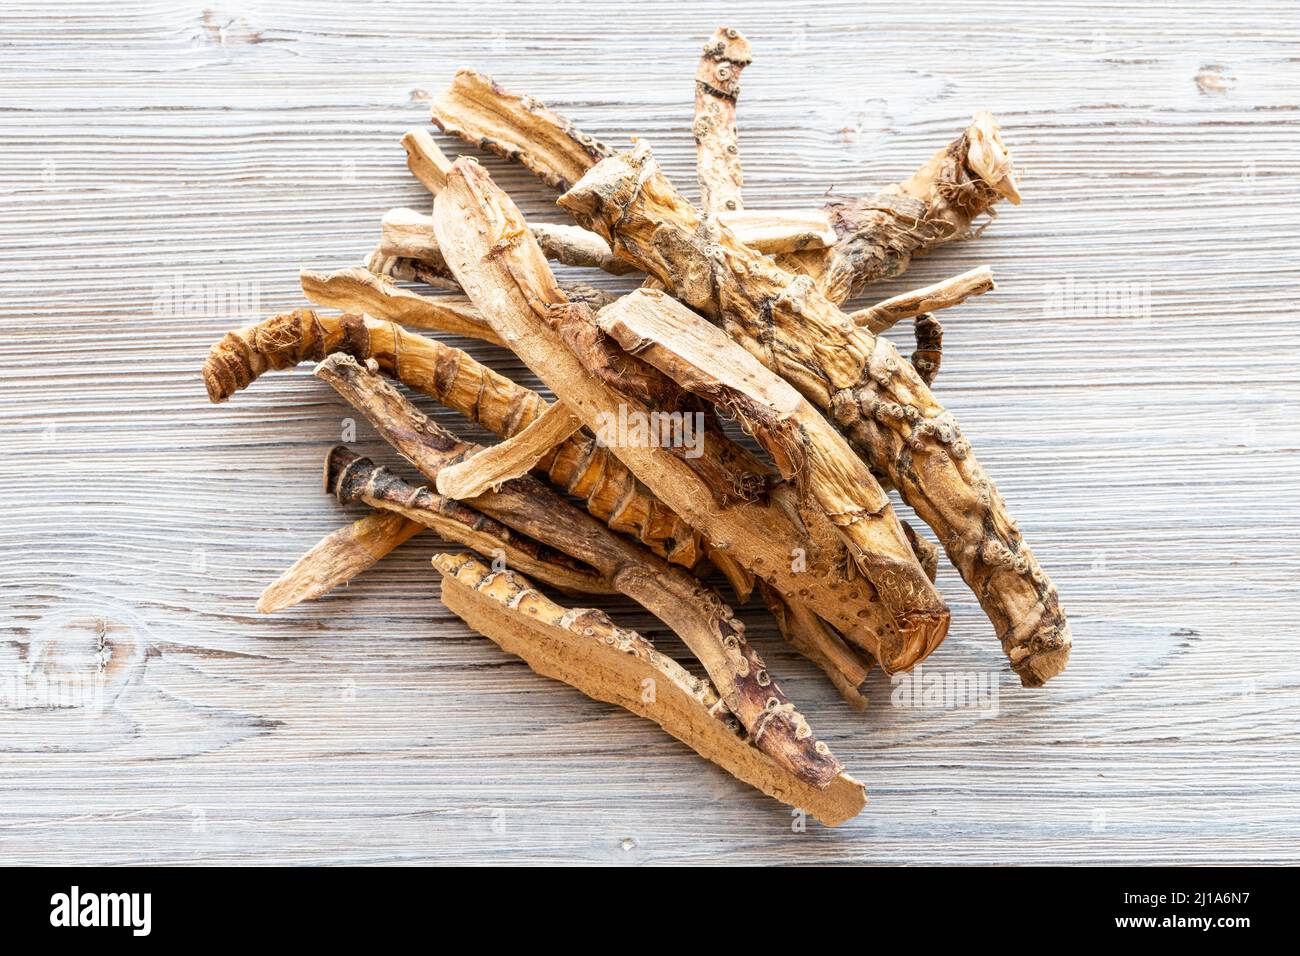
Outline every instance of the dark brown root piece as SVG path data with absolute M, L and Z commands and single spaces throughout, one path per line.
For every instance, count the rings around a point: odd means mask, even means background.
M 615 589 L 636 601 L 674 630 L 705 668 L 724 701 L 759 747 L 788 769 L 820 789 L 827 788 L 843 768 L 824 742 L 815 739 L 803 715 L 786 699 L 756 651 L 744 640 L 743 626 L 720 598 L 682 569 L 669 565 L 647 550 L 614 533 L 531 477 L 512 480 L 469 501 L 476 510 L 527 536 L 592 567 Z M 442 468 L 464 460 L 476 450 L 422 414 L 381 377 L 362 368 L 352 357 L 336 353 L 317 366 L 316 373 L 370 421 L 380 435 L 432 482 Z
M 835 826 L 858 814 L 866 803 L 863 785 L 841 771 L 823 789 L 810 784 L 745 740 L 738 725 L 720 704 L 718 693 L 711 683 L 691 677 L 679 664 L 656 651 L 649 641 L 632 631 L 618 627 L 600 610 L 562 608 L 531 587 L 527 580 L 509 571 L 492 572 L 466 555 L 438 555 L 433 563 L 443 577 L 442 600 L 456 615 L 510 653 L 520 656 L 537 673 L 567 683 L 593 699 L 611 703 L 652 721 L 686 745 L 746 783 L 784 803 L 803 809 L 827 826 Z
M 434 530 L 443 538 L 472 548 L 483 556 L 520 569 L 549 585 L 571 594 L 606 594 L 617 593 L 606 579 L 567 554 L 531 539 L 466 504 L 437 494 L 424 487 L 411 484 L 384 468 L 342 446 L 335 446 L 326 456 L 324 470 L 325 489 L 343 505 L 361 503 L 401 515 L 412 521 Z
M 932 386 L 940 367 L 943 333 L 943 326 L 930 313 L 915 317 L 914 324 L 916 347 L 910 358 L 911 363 L 926 386 Z

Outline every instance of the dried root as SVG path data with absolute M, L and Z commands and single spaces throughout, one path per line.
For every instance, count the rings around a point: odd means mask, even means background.
M 424 529 L 424 525 L 410 520 L 399 514 L 379 511 L 369 514 L 331 533 L 324 538 L 263 592 L 256 606 L 258 613 L 272 613 L 320 597 L 371 567 L 381 558 Z
M 766 449 L 784 478 L 825 515 L 847 546 L 853 561 L 871 583 L 905 643 L 897 659 L 886 657 L 885 666 L 890 670 L 922 660 L 937 647 L 946 634 L 950 613 L 917 561 L 884 491 L 839 433 L 802 396 L 714 326 L 658 290 L 640 290 L 601 310 L 598 324 L 627 351 L 659 369 L 684 388 L 727 411 Z
M 467 504 L 431 492 L 428 488 L 412 485 L 385 469 L 341 446 L 336 446 L 326 455 L 324 477 L 326 490 L 334 495 L 341 504 L 361 503 L 396 514 L 436 532 L 444 539 L 470 547 L 480 554 L 520 569 L 545 583 L 570 594 L 609 594 L 617 592 L 606 578 L 564 553 L 519 533 Z
M 592 698 L 614 704 L 655 722 L 673 736 L 746 783 L 784 803 L 804 809 L 825 825 L 834 826 L 852 818 L 864 808 L 866 799 L 862 785 L 841 771 L 823 788 L 811 784 L 746 741 L 735 721 L 727 714 L 712 683 L 691 677 L 679 664 L 655 650 L 652 644 L 637 633 L 618 627 L 602 611 L 559 607 L 533 588 L 527 580 L 510 571 L 493 572 L 467 555 L 438 555 L 433 563 L 443 577 L 442 601 L 472 628 L 523 659 L 537 673 L 565 682 Z
M 401 140 L 401 144 L 406 151 L 408 167 L 416 178 L 435 196 L 445 184 L 446 173 L 450 168 L 451 162 L 436 144 L 426 129 L 414 129 L 406 133 Z
M 506 92 L 487 76 L 462 68 L 456 74 L 451 85 L 434 103 L 432 121 L 444 132 L 510 160 L 519 162 L 556 189 L 564 190 L 579 179 L 593 163 L 612 154 L 612 150 L 576 129 L 569 121 L 548 109 L 537 99 Z
M 1014 167 L 992 115 L 981 111 L 962 135 L 938 152 L 911 177 L 868 198 L 834 197 L 821 211 L 838 240 L 833 245 L 788 252 L 779 258 L 783 269 L 812 278 L 830 300 L 838 304 L 873 281 L 901 274 L 913 258 L 944 242 L 972 235 L 971 223 L 982 214 L 992 214 L 995 203 L 1003 197 L 1019 204 Z M 537 100 L 506 91 L 488 77 L 462 70 L 433 108 L 434 122 L 445 131 L 524 165 L 551 186 L 564 191 L 589 172 L 596 163 L 614 154 L 614 150 L 576 129 L 570 121 L 544 108 Z M 701 176 L 711 182 L 706 188 L 739 202 L 738 154 L 736 160 L 735 196 L 728 192 L 733 181 L 726 146 L 719 152 L 707 136 Z M 720 166 L 715 157 L 728 159 Z M 748 241 L 738 231 L 737 240 Z M 786 251 L 768 248 L 764 252 Z
M 991 271 L 988 267 L 980 267 L 938 283 L 892 297 L 870 307 L 850 313 L 849 317 L 855 324 L 866 328 L 874 334 L 881 334 L 902 319 L 911 318 L 956 305 L 972 297 L 981 295 L 996 288 Z
M 867 702 L 863 689 L 871 665 L 847 646 L 839 636 L 821 619 L 799 604 L 786 601 L 769 586 L 764 584 L 761 589 L 764 602 L 773 615 L 784 638 L 795 650 L 818 666 L 826 675 L 846 702 L 855 710 L 866 710 Z

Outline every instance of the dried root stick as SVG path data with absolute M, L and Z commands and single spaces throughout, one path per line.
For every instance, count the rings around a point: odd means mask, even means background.
M 713 212 L 738 211 L 743 207 L 742 194 L 743 180 L 736 129 L 735 112 L 742 70 L 752 61 L 749 42 L 737 30 L 720 27 L 704 48 L 695 77 L 695 114 L 693 129 L 697 150 L 697 173 L 701 188 L 702 207 Z
M 787 602 L 768 585 L 764 583 L 760 589 L 765 603 L 777 622 L 780 631 L 792 648 L 818 666 L 826 675 L 846 702 L 857 711 L 866 710 L 867 700 L 862 691 L 871 664 L 854 653 L 824 621 L 799 604 Z
M 324 472 L 325 488 L 342 504 L 363 503 L 401 516 L 417 524 L 434 530 L 444 539 L 470 547 L 490 559 L 499 559 L 566 593 L 577 594 L 611 594 L 617 592 L 606 578 L 566 554 L 521 534 L 466 504 L 434 493 L 427 488 L 413 485 L 342 446 L 335 446 L 326 456 Z
M 601 232 L 616 251 L 662 282 L 680 300 L 721 325 L 728 334 L 830 416 L 875 473 L 892 484 L 930 527 L 990 618 L 1015 671 L 1027 686 L 1038 686 L 1065 667 L 1070 647 L 1070 632 L 1054 586 L 1038 564 L 954 419 L 890 342 L 855 324 L 805 276 L 796 277 L 737 241 L 727 228 L 692 207 L 660 172 L 643 143 L 633 151 L 604 161 L 559 200 L 586 226 Z M 462 179 L 463 160 L 456 164 L 435 209 Z M 459 275 L 463 270 L 460 254 L 449 264 Z
M 362 312 L 376 319 L 400 323 L 411 328 L 446 332 L 499 345 L 504 344 L 468 299 L 462 295 L 425 296 L 399 287 L 386 277 L 361 268 L 351 268 L 327 274 L 303 268 L 300 273 L 300 284 L 305 296 L 314 303 L 351 312 Z
M 720 598 L 683 569 L 669 565 L 639 545 L 619 536 L 531 477 L 513 480 L 472 500 L 473 508 L 511 528 L 594 568 L 612 587 L 639 603 L 671 628 L 701 662 L 728 707 L 745 728 L 754 744 L 789 770 L 820 789 L 826 789 L 843 768 L 824 742 L 815 739 L 805 719 L 784 696 L 754 649 L 744 639 L 743 626 Z M 433 482 L 442 468 L 459 463 L 475 450 L 423 415 L 381 377 L 362 368 L 352 357 L 336 353 L 321 363 L 315 372 L 370 421 L 380 435 Z
M 537 245 L 520 225 L 519 211 L 476 162 L 461 158 L 435 202 L 435 222 L 441 244 L 456 251 L 449 263 L 462 285 L 516 354 L 573 410 L 660 499 L 751 572 L 772 584 L 785 598 L 805 604 L 891 670 L 912 667 L 916 645 L 903 638 L 867 579 L 848 574 L 838 560 L 844 548 L 830 549 L 811 539 L 798 517 L 797 497 L 784 484 L 760 493 L 771 477 L 765 468 L 724 437 L 707 428 L 694 456 L 619 435 L 618 422 L 653 420 L 652 416 L 683 409 L 681 388 L 664 374 L 627 354 L 601 333 L 590 310 L 569 302 L 558 287 Z
M 381 219 L 381 237 L 373 256 L 384 262 L 402 262 L 408 259 L 439 279 L 439 284 L 444 286 L 451 278 L 433 233 L 431 217 L 412 209 L 403 207 L 389 210 Z M 636 270 L 628 263 L 614 256 L 607 243 L 599 235 L 572 225 L 540 223 L 528 225 L 548 258 L 569 266 L 597 268 L 615 275 L 624 275 Z
M 1010 155 L 1000 139 L 999 128 L 990 113 L 980 112 L 962 135 L 940 150 L 909 179 L 891 186 L 870 198 L 834 198 L 824 207 L 840 240 L 826 251 L 815 268 L 807 270 L 830 301 L 841 303 L 872 282 L 902 274 L 912 258 L 944 242 L 972 235 L 971 223 L 1004 197 L 1019 205 L 1020 198 Z
M 407 154 L 408 167 L 418 180 L 435 196 L 445 184 L 446 173 L 450 168 L 451 162 L 436 144 L 426 129 L 414 129 L 407 132 L 400 141 Z
M 211 351 L 202 372 L 211 402 L 223 402 L 269 369 L 282 369 L 340 352 L 377 363 L 380 368 L 409 387 L 430 396 L 506 440 L 541 418 L 548 405 L 538 394 L 485 367 L 464 352 L 433 339 L 408 332 L 391 322 L 380 322 L 358 315 L 328 316 L 303 308 L 227 334 Z M 700 562 L 703 546 L 699 534 L 652 494 L 611 453 L 587 435 L 577 433 L 539 459 L 538 468 L 558 488 L 583 500 L 588 511 L 617 531 L 631 535 L 674 564 L 693 568 Z
M 381 558 L 426 527 L 395 513 L 376 511 L 327 535 L 263 592 L 256 606 L 258 613 L 271 613 L 320 597 L 371 567 Z
M 830 827 L 852 818 L 866 805 L 865 789 L 856 780 L 840 772 L 821 790 L 748 743 L 735 722 L 719 704 L 718 692 L 709 682 L 696 679 L 635 632 L 618 627 L 601 611 L 560 607 L 532 588 L 528 581 L 509 571 L 493 572 L 467 555 L 438 555 L 433 563 L 443 577 L 442 599 L 449 609 L 505 650 L 520 657 L 537 673 L 567 683 L 593 699 L 611 703 L 652 721 L 686 745 L 746 783 L 784 803 L 803 809 Z
M 991 270 L 987 267 L 980 267 L 931 285 L 894 296 L 868 308 L 849 313 L 849 317 L 855 324 L 866 328 L 874 334 L 881 334 L 902 319 L 916 317 L 961 303 L 972 297 L 981 295 L 996 288 Z
M 722 332 L 670 297 L 656 290 L 639 290 L 606 307 L 598 316 L 599 326 L 632 355 L 636 355 L 738 421 L 765 448 L 783 477 L 825 515 L 845 542 L 856 565 L 872 584 L 903 638 L 905 658 L 920 661 L 937 647 L 947 633 L 949 611 L 917 561 L 886 494 L 840 433 L 795 390 Z
M 472 498 L 507 481 L 527 474 L 535 468 L 540 460 L 582 428 L 582 422 L 562 403 L 555 403 L 521 431 L 497 445 L 489 447 L 463 462 L 443 469 L 438 475 L 437 489 L 440 494 L 459 500 Z

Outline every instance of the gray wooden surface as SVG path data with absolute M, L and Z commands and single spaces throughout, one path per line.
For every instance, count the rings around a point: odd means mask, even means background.
M 1300 11 L 1290 3 L 859 4 L 786 0 L 732 6 L 547 2 L 506 4 L 14 1 L 0 12 L 0 425 L 4 440 L 0 567 L 0 863 L 612 862 L 1296 862 L 1300 831 L 1297 605 L 1299 508 L 1296 195 L 1300 184 Z M 948 246 L 880 295 L 990 263 L 1001 288 L 949 315 L 939 393 L 956 413 L 1062 595 L 1076 635 L 1071 669 L 1043 691 L 1022 691 L 1006 669 L 989 625 L 950 568 L 940 573 L 955 625 L 926 672 L 996 675 L 997 711 L 893 707 L 889 679 L 873 677 L 870 712 L 852 714 L 811 667 L 790 655 L 756 607 L 744 615 L 786 689 L 872 795 L 869 809 L 843 829 L 798 828 L 787 809 L 739 784 L 648 724 L 541 678 L 467 630 L 438 603 L 429 540 L 417 539 L 341 593 L 269 620 L 252 613 L 260 588 L 345 515 L 319 488 L 319 461 L 349 413 L 306 369 L 268 376 L 227 406 L 208 406 L 197 372 L 209 345 L 228 328 L 299 304 L 297 269 L 359 263 L 386 208 L 427 203 L 396 142 L 459 65 L 472 65 L 539 97 L 611 144 L 646 136 L 675 179 L 692 190 L 691 80 L 700 44 L 723 19 L 748 34 L 756 50 L 739 109 L 750 206 L 803 208 L 832 186 L 853 194 L 904 176 L 984 107 L 997 113 L 1023 173 L 1024 206 L 1007 207 L 978 241 Z M 562 221 L 544 188 L 519 170 L 484 160 L 531 216 Z M 111 675 L 99 700 L 64 686 L 53 709 L 34 706 L 41 673 L 96 673 Z M 648 615 L 614 604 L 618 618 L 681 650 Z M 390 460 L 363 422 L 355 445 Z M 518 370 L 502 352 L 475 347 L 498 368 Z

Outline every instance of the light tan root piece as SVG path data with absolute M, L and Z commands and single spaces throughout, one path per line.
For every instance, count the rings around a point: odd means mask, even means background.
M 890 341 L 856 325 L 805 276 L 795 276 L 737 241 L 727 228 L 692 207 L 662 174 L 644 143 L 634 150 L 602 162 L 559 200 L 584 226 L 600 231 L 616 251 L 665 284 L 677 298 L 711 320 L 831 417 L 876 475 L 899 489 L 901 496 L 932 529 L 993 624 L 1012 666 L 1026 686 L 1038 686 L 1063 669 L 1069 656 L 1070 632 L 1054 586 L 1025 544 L 998 491 L 975 458 L 956 421 Z M 465 160 L 456 163 L 435 209 L 460 186 Z M 459 276 L 464 267 L 459 256 L 450 265 Z M 505 339 L 512 338 L 490 317 Z
M 574 128 L 569 121 L 551 111 L 535 98 L 515 95 L 497 86 L 490 77 L 465 69 L 459 69 L 448 89 L 437 98 L 432 109 L 432 121 L 443 131 L 504 158 L 519 162 L 553 187 L 562 191 L 578 180 L 594 162 L 612 154 L 612 150 Z
M 849 318 L 857 325 L 865 327 L 875 335 L 884 332 L 902 319 L 916 317 L 961 303 L 969 298 L 981 295 L 996 288 L 991 270 L 985 265 L 934 284 L 889 298 L 873 306 L 849 313 Z
M 626 350 L 663 372 L 688 391 L 702 397 L 736 420 L 765 448 L 783 477 L 824 513 L 848 546 L 850 555 L 876 591 L 909 646 L 906 656 L 920 660 L 933 651 L 947 634 L 949 611 L 919 564 L 884 491 L 845 440 L 805 398 L 717 328 L 658 290 L 639 290 L 607 306 L 598 314 L 598 325 Z
M 427 130 L 421 129 L 414 129 L 407 132 L 401 139 L 401 144 L 406 151 L 408 167 L 412 173 L 434 195 L 444 187 L 446 173 L 450 168 L 451 162 L 436 144 Z
M 385 212 L 381 219 L 381 231 L 378 249 L 385 256 L 420 260 L 441 271 L 446 271 L 442 254 L 433 235 L 428 215 L 407 207 L 396 207 Z
M 563 403 L 555 403 L 521 431 L 497 445 L 488 447 L 462 463 L 445 468 L 439 472 L 436 484 L 439 494 L 459 500 L 472 498 L 509 480 L 530 473 L 541 459 L 584 426 Z
M 810 785 L 745 740 L 737 724 L 720 705 L 717 690 L 707 681 L 696 679 L 637 633 L 618 627 L 601 610 L 563 609 L 532 588 L 527 580 L 509 571 L 493 572 L 467 555 L 438 555 L 433 563 L 443 577 L 442 601 L 472 628 L 523 660 L 538 674 L 566 683 L 594 699 L 613 704 L 652 721 L 704 757 L 751 786 L 789 805 L 801 808 L 825 825 L 834 826 L 854 817 L 866 804 L 865 788 L 842 771 L 823 789 Z
M 745 210 L 740 212 L 719 213 L 718 218 L 730 228 L 740 241 L 757 251 L 770 254 L 783 254 L 822 249 L 835 243 L 838 238 L 826 214 L 818 209 L 792 213 Z
M 468 299 L 462 295 L 444 295 L 429 297 L 401 288 L 387 278 L 358 267 L 327 274 L 307 269 L 300 270 L 300 284 L 305 296 L 314 303 L 346 311 L 362 312 L 376 319 L 400 323 L 410 328 L 439 331 L 501 345 L 501 340 Z
M 787 602 L 769 586 L 764 583 L 760 588 L 763 600 L 777 622 L 780 632 L 791 647 L 822 670 L 846 702 L 855 710 L 862 711 L 867 708 L 867 700 L 862 689 L 871 665 L 851 650 L 825 622 L 800 605 Z
M 340 352 L 369 361 L 410 388 L 428 395 L 506 440 L 517 434 L 546 412 L 547 403 L 536 393 L 483 366 L 466 353 L 439 341 L 408 332 L 394 323 L 377 321 L 360 315 L 329 316 L 303 308 L 230 333 L 214 345 L 204 366 L 203 376 L 211 402 L 223 402 L 269 369 L 282 369 Z M 589 512 L 617 531 L 634 537 L 674 564 L 692 568 L 700 562 L 703 547 L 700 535 L 653 495 L 613 455 L 590 436 L 576 433 L 541 459 L 537 467 L 557 488 L 582 500 Z
M 749 42 L 736 30 L 720 26 L 704 48 L 695 77 L 695 113 L 693 132 L 697 148 L 697 173 L 701 188 L 702 207 L 714 212 L 741 210 L 743 180 L 735 121 L 736 102 L 739 95 L 741 73 L 752 60 Z
M 565 553 L 528 537 L 466 504 L 435 494 L 427 488 L 413 485 L 343 446 L 336 446 L 327 453 L 324 466 L 325 489 L 342 504 L 362 503 L 391 512 L 437 532 L 443 539 L 461 544 L 492 560 L 499 560 L 522 570 L 543 582 L 569 594 L 609 594 L 618 593 L 607 579 Z
M 382 557 L 424 529 L 423 525 L 408 520 L 401 515 L 387 512 L 374 512 L 327 535 L 263 592 L 256 606 L 258 613 L 272 613 L 322 596 L 337 586 L 347 582 L 372 566 Z
M 473 499 L 472 507 L 520 533 L 592 567 L 615 589 L 639 603 L 675 631 L 704 667 L 725 702 L 758 747 L 805 780 L 824 790 L 843 768 L 825 743 L 816 739 L 802 714 L 786 699 L 755 650 L 744 640 L 743 626 L 720 598 L 683 569 L 668 564 L 647 550 L 613 532 L 531 477 L 514 479 Z M 476 451 L 424 415 L 378 375 L 363 369 L 350 355 L 334 354 L 320 364 L 315 373 L 367 418 L 385 440 L 432 482 L 442 468 L 458 463 Z
M 388 211 L 381 219 L 381 237 L 372 258 L 385 263 L 399 263 L 410 259 L 428 273 L 437 277 L 440 288 L 451 278 L 433 232 L 431 217 L 411 208 L 399 207 Z M 598 268 L 616 276 L 636 271 L 628 263 L 614 256 L 608 245 L 599 235 L 570 224 L 537 223 L 528 225 L 548 258 L 569 266 Z M 777 221 L 765 223 L 767 229 L 781 239 L 789 236 L 789 226 Z M 389 264 L 384 267 L 390 270 L 400 267 Z
M 435 222 L 442 247 L 456 250 L 449 263 L 461 284 L 513 350 L 609 447 L 664 503 L 750 571 L 772 584 L 785 598 L 805 604 L 891 671 L 913 666 L 916 644 L 903 638 L 866 578 L 847 574 L 842 543 L 828 548 L 810 537 L 798 515 L 797 495 L 785 484 L 768 487 L 772 477 L 767 468 L 716 430 L 705 427 L 696 458 L 619 432 L 619 421 L 651 422 L 653 416 L 690 407 L 684 400 L 696 401 L 661 372 L 622 351 L 600 331 L 590 310 L 566 300 L 514 205 L 474 161 L 463 158 L 455 163 L 446 188 L 435 200 Z

